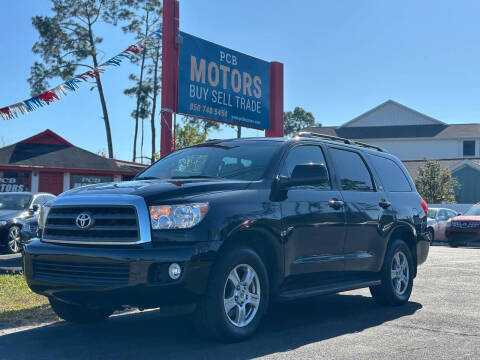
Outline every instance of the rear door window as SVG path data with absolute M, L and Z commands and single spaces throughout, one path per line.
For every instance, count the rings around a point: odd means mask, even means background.
M 393 161 L 387 158 L 382 157 L 374 155 L 369 155 L 370 158 L 381 180 L 386 191 L 393 192 L 408 192 L 412 191 L 410 184 L 401 168 Z
M 375 189 L 370 171 L 361 156 L 357 152 L 335 148 L 330 148 L 330 153 L 332 157 L 337 174 L 339 178 L 342 190 L 355 191 L 375 191 Z

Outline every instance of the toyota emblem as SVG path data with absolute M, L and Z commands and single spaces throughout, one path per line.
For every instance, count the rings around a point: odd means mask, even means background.
M 77 227 L 81 229 L 87 229 L 92 226 L 93 222 L 93 220 L 90 214 L 88 213 L 80 213 L 77 217 L 75 222 L 76 222 Z

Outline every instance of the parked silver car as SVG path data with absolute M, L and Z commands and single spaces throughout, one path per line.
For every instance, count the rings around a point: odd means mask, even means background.
M 428 216 L 427 225 L 428 235 L 431 241 L 447 241 L 445 234 L 446 226 L 449 219 L 455 216 L 460 215 L 455 211 L 450 209 L 444 208 L 428 208 Z

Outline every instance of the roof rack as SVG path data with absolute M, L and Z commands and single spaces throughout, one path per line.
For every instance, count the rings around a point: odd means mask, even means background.
M 307 132 L 303 131 L 295 134 L 295 136 L 308 137 L 315 137 L 333 141 L 341 142 L 346 144 L 359 146 L 361 147 L 373 149 L 382 152 L 386 152 L 383 148 L 365 143 L 351 140 L 346 138 L 339 137 L 330 135 L 326 135 L 312 132 Z

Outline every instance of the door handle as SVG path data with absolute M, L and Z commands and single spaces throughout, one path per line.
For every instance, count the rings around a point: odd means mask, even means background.
M 339 208 L 343 207 L 344 203 L 342 200 L 339 200 L 335 198 L 332 199 L 328 201 L 328 205 L 332 208 L 336 210 L 341 209 Z
M 379 205 L 383 208 L 386 209 L 391 206 L 391 202 L 388 201 L 384 199 L 382 199 L 379 201 Z

